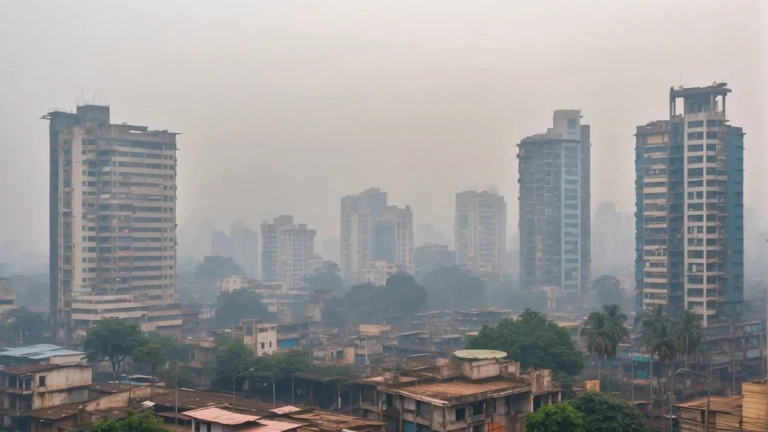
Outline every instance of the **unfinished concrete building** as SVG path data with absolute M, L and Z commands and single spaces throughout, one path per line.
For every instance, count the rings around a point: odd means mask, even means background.
M 504 257 L 506 253 L 506 204 L 504 198 L 496 193 L 489 191 L 465 191 L 456 194 L 456 199 L 454 240 L 456 247 L 456 264 L 467 269 L 487 281 L 500 281 L 504 266 Z
M 575 295 L 586 289 L 590 279 L 590 126 L 581 124 L 580 110 L 559 110 L 554 112 L 554 125 L 544 133 L 524 138 L 518 146 L 519 182 L 520 283 L 521 289 L 555 288 L 568 295 Z
M 124 124 L 110 124 L 110 110 L 108 106 L 85 105 L 78 107 L 76 113 L 55 111 L 42 117 L 50 121 L 49 141 L 50 153 L 50 308 L 56 334 L 59 339 L 77 337 L 93 324 L 92 320 L 74 318 L 90 311 L 75 311 L 79 297 L 107 296 L 112 300 L 119 297 L 143 310 L 176 303 L 176 134 L 168 131 L 150 131 L 147 127 Z M 137 320 L 141 317 L 125 318 Z
M 636 261 L 637 312 L 655 305 L 668 305 L 675 314 L 689 309 L 700 317 L 704 326 L 739 316 L 743 299 L 743 178 L 744 134 L 741 128 L 729 125 L 725 109 L 725 99 L 730 90 L 724 82 L 705 87 L 670 89 L 670 119 L 638 126 L 636 136 Z M 677 102 L 682 98 L 682 110 L 678 110 Z
M 386 431 L 470 431 L 477 432 L 500 431 L 524 431 L 524 415 L 547 405 L 561 402 L 560 385 L 552 379 L 552 372 L 548 370 L 532 370 L 522 374 L 519 362 L 492 359 L 490 360 L 461 361 L 435 366 L 427 366 L 407 370 L 400 373 L 358 380 L 361 416 L 368 419 L 378 419 L 385 423 Z

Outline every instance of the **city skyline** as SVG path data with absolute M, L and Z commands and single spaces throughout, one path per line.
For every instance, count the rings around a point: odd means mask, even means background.
M 679 21 L 693 9 L 689 2 L 604 2 L 598 6 L 564 2 L 554 9 L 543 4 L 485 1 L 467 3 L 448 0 L 434 20 L 435 8 L 411 2 L 371 4 L 350 9 L 332 1 L 298 8 L 286 1 L 224 8 L 191 1 L 184 18 L 162 23 L 159 17 L 175 16 L 175 10 L 163 4 L 134 2 L 111 7 L 14 2 L 0 18 L 0 53 L 7 62 L 0 88 L 6 109 L 0 117 L 0 152 L 14 163 L 5 167 L 0 199 L 13 204 L 0 214 L 0 242 L 16 237 L 29 249 L 41 251 L 47 248 L 45 167 L 37 162 L 46 158 L 45 129 L 38 117 L 52 107 L 73 107 L 76 99 L 110 103 L 116 118 L 181 132 L 184 149 L 179 153 L 179 229 L 196 229 L 205 219 L 225 228 L 235 217 L 254 227 L 268 214 L 291 214 L 318 229 L 318 241 L 339 235 L 337 198 L 375 184 L 388 192 L 394 201 L 412 205 L 416 225 L 427 221 L 444 233 L 452 233 L 455 192 L 494 186 L 508 199 L 508 227 L 517 221 L 515 151 L 518 138 L 537 132 L 555 109 L 580 107 L 593 127 L 593 212 L 599 202 L 614 202 L 618 211 L 633 211 L 633 140 L 627 131 L 666 114 L 657 101 L 674 85 L 699 86 L 726 80 L 736 93 L 728 109 L 757 143 L 767 142 L 765 67 L 759 17 L 765 16 L 765 2 L 745 2 L 738 9 L 721 2 L 696 3 L 697 21 L 718 23 L 716 28 L 692 31 L 693 23 Z M 759 199 L 762 185 L 768 183 L 768 153 L 755 151 L 745 165 L 745 196 L 764 221 L 768 204 Z M 60 63 L 52 80 L 51 60 L 74 51 L 82 61 Z M 559 31 L 542 33 L 536 23 L 545 17 Z M 193 56 L 186 47 L 201 40 Z M 21 23 L 33 18 L 36 29 Z M 12 187 L 25 178 L 26 188 Z M 133 29 L 144 28 L 140 38 Z

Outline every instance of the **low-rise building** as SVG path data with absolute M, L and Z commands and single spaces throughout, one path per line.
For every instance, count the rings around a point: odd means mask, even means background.
M 73 364 L 75 363 L 86 364 L 85 353 L 81 351 L 70 350 L 56 345 L 46 344 L 39 344 L 24 347 L 8 348 L 0 352 L 0 366 L 5 367 L 24 364 Z
M 29 410 L 33 410 L 87 401 L 90 395 L 90 387 L 92 383 L 92 371 L 90 366 L 76 364 L 72 365 L 48 364 L 25 364 L 3 368 L 0 372 L 0 400 L 2 404 L 2 425 L 7 430 L 24 430 L 19 428 L 19 423 Z
M 245 346 L 251 349 L 255 356 L 261 356 L 275 353 L 278 348 L 278 340 L 277 335 L 278 325 L 275 323 L 271 323 L 253 319 L 242 319 L 238 325 L 233 327 L 232 332 L 232 338 L 238 341 L 242 341 Z
M 377 418 L 385 422 L 387 432 L 416 430 L 489 432 L 498 431 L 522 431 L 524 415 L 546 405 L 559 402 L 561 398 L 560 387 L 552 378 L 552 372 L 548 370 L 532 370 L 522 374 L 519 362 L 495 359 L 475 361 L 460 361 L 408 370 L 398 375 L 390 374 L 383 377 L 359 380 L 361 415 L 365 418 Z
M 232 275 L 227 277 L 218 279 L 216 280 L 215 285 L 217 293 L 230 292 L 242 289 L 250 289 L 254 287 L 256 283 L 256 280 L 240 275 Z
M 742 388 L 743 394 L 724 397 L 701 398 L 675 405 L 679 412 L 679 432 L 729 431 L 760 432 L 768 430 L 768 382 L 764 379 L 755 381 L 743 383 Z
M 298 429 L 304 425 L 300 423 L 279 420 L 269 419 L 254 415 L 237 413 L 230 410 L 226 410 L 218 407 L 207 407 L 195 410 L 187 411 L 183 414 L 192 419 L 192 426 L 191 431 L 196 432 L 208 431 L 214 432 L 285 432 Z
M 368 283 L 377 286 L 381 286 L 385 285 L 388 278 L 398 272 L 399 266 L 393 263 L 385 261 L 371 261 L 361 266 L 360 271 L 360 283 L 364 284 Z M 407 268 L 403 270 L 407 272 Z M 412 273 L 412 270 L 407 273 Z

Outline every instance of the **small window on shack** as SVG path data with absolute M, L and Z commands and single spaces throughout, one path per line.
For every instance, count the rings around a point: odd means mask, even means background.
M 462 408 L 457 408 L 455 411 L 455 419 L 456 421 L 465 420 L 466 416 L 466 408 L 464 407 L 460 407 Z
M 39 376 L 38 379 L 38 387 L 45 387 L 46 385 L 46 376 Z

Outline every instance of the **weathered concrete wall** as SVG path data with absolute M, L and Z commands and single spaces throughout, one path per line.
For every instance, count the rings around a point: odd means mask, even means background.
M 40 372 L 35 375 L 35 387 L 37 391 L 53 391 L 80 386 L 87 386 L 92 384 L 92 371 L 90 367 L 65 367 L 51 371 Z M 40 378 L 44 376 L 45 386 L 40 385 Z
M 466 362 L 460 362 L 462 374 L 466 377 L 472 380 L 476 380 L 498 376 L 500 373 L 500 367 L 497 360 L 484 360 L 486 361 Z
M 132 387 L 129 393 L 128 390 L 103 397 L 89 403 L 85 406 L 85 410 L 90 412 L 91 411 L 113 408 L 125 407 L 128 406 L 129 394 L 131 398 L 148 398 L 151 394 L 151 387 L 148 385 Z M 165 393 L 167 390 L 155 387 L 155 393 Z

